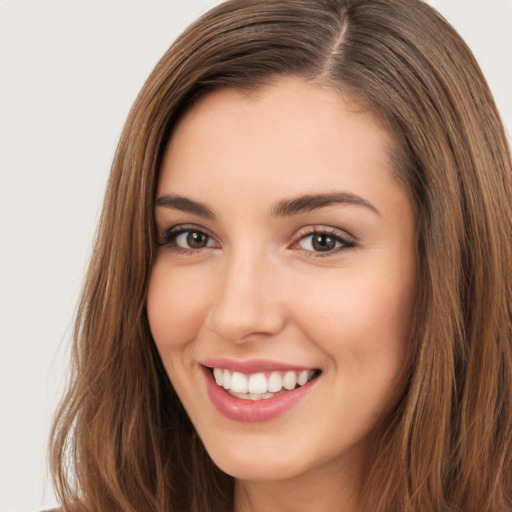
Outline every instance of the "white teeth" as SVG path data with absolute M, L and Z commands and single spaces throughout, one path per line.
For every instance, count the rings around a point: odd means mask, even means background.
M 282 378 L 279 372 L 272 372 L 268 380 L 268 391 L 274 393 L 280 391 L 283 386 Z
M 274 396 L 274 394 L 272 393 L 254 394 L 256 393 L 239 393 L 231 392 L 230 394 L 238 398 L 246 399 L 254 401 L 270 398 Z
M 249 393 L 256 394 L 262 394 L 268 392 L 267 385 L 267 379 L 263 373 L 257 373 L 251 375 L 249 379 L 248 385 L 248 389 Z
M 229 390 L 231 387 L 231 373 L 229 370 L 225 369 L 223 371 L 223 382 L 222 387 L 227 390 Z
M 237 372 L 233 372 L 231 379 L 231 388 L 230 388 L 232 392 L 241 393 L 248 393 L 248 380 L 244 374 Z
M 285 373 L 283 380 L 283 387 L 288 390 L 291 390 L 295 388 L 297 383 L 297 376 L 296 372 L 292 371 L 289 371 Z
M 261 372 L 248 375 L 238 372 L 231 372 L 230 370 L 218 368 L 213 368 L 213 374 L 216 384 L 228 391 L 232 395 L 242 399 L 257 400 L 273 397 L 275 393 L 277 393 L 283 390 L 294 390 L 297 386 L 302 386 L 312 379 L 315 373 L 313 370 L 291 371 L 275 371 L 268 374 Z
M 213 373 L 216 382 L 219 386 L 223 386 L 223 376 L 224 372 L 223 370 L 218 368 L 214 368 Z
M 304 370 L 298 374 L 297 382 L 300 386 L 304 386 L 302 385 L 306 384 L 310 377 L 310 371 L 306 370 Z

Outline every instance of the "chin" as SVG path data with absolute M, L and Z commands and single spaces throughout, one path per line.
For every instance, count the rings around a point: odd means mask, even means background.
M 273 458 L 263 457 L 255 458 L 238 454 L 229 454 L 223 453 L 220 457 L 212 456 L 213 461 L 222 471 L 236 479 L 250 481 L 279 481 L 291 479 L 299 475 L 305 468 L 301 467 L 297 467 L 296 461 L 292 461 L 285 457 L 279 457 L 279 460 Z M 279 453 L 275 455 L 283 455 Z

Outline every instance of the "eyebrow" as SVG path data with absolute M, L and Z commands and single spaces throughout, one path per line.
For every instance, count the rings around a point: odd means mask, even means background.
M 280 217 L 291 216 L 319 209 L 336 204 L 350 204 L 365 207 L 379 215 L 380 213 L 375 206 L 360 196 L 348 192 L 340 191 L 318 194 L 309 194 L 286 200 L 279 201 L 273 205 L 272 212 L 273 216 Z M 216 216 L 212 209 L 205 204 L 173 193 L 160 196 L 156 201 L 157 206 L 176 209 L 182 211 L 194 214 L 207 219 L 215 220 Z
M 214 213 L 209 207 L 204 204 L 176 194 L 167 194 L 160 197 L 156 200 L 156 204 L 162 207 L 175 209 L 194 214 L 207 219 L 213 220 L 217 219 Z
M 344 191 L 338 191 L 329 193 L 305 195 L 292 199 L 280 201 L 274 205 L 272 210 L 274 215 L 279 217 L 284 216 L 289 216 L 311 211 L 336 204 L 348 204 L 361 206 L 369 209 L 380 216 L 380 213 L 375 206 L 360 196 Z

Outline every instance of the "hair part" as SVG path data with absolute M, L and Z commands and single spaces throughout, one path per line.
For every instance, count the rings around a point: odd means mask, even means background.
M 379 115 L 396 141 L 393 155 L 397 176 L 409 190 L 417 216 L 418 300 L 410 342 L 410 363 L 399 402 L 376 428 L 366 466 L 367 477 L 360 490 L 362 503 L 371 511 L 502 512 L 512 507 L 512 322 L 512 167 L 507 140 L 489 89 L 475 59 L 458 35 L 434 10 L 418 0 L 230 0 L 211 10 L 186 30 L 157 64 L 132 107 L 116 152 L 94 250 L 76 320 L 70 385 L 54 422 L 50 451 L 55 485 L 65 511 L 114 512 L 232 510 L 233 479 L 217 469 L 205 451 L 169 381 L 151 337 L 144 305 L 156 239 L 153 212 L 158 175 L 164 149 L 181 115 L 202 96 L 223 87 L 254 91 L 284 75 L 324 84 L 361 101 Z

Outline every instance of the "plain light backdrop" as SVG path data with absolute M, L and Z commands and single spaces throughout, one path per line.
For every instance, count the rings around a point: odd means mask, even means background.
M 90 252 L 112 158 L 127 113 L 145 79 L 159 58 L 179 33 L 200 14 L 218 1 L 208 0 L 0 0 L 0 512 L 36 511 L 56 505 L 46 470 L 46 445 L 50 421 L 64 385 L 72 320 Z M 510 134 L 512 129 L 512 0 L 430 0 L 432 4 L 453 24 L 474 51 L 486 75 Z

